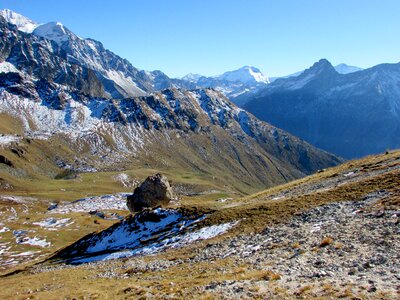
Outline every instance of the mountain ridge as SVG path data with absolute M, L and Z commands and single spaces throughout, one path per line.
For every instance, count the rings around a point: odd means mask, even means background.
M 250 94 L 244 107 L 258 117 L 301 137 L 316 146 L 347 158 L 352 158 L 380 152 L 399 147 L 400 143 L 397 137 L 400 133 L 400 92 L 397 87 L 400 82 L 400 64 L 382 64 L 363 70 L 346 74 L 339 74 L 329 62 L 322 60 L 311 67 L 296 77 L 282 78 L 273 82 L 266 88 L 255 95 Z
M 0 111 L 17 119 L 23 124 L 23 138 L 41 142 L 46 148 L 53 143 L 59 144 L 66 154 L 61 155 L 55 150 L 48 150 L 49 175 L 57 165 L 72 165 L 74 161 L 84 161 L 85 169 L 118 168 L 129 163 L 143 165 L 153 163 L 157 168 L 174 166 L 180 169 L 194 169 L 204 173 L 218 174 L 231 185 L 243 191 L 288 181 L 340 162 L 339 158 L 317 149 L 297 138 L 279 129 L 259 121 L 255 117 L 234 105 L 222 94 L 212 89 L 200 89 L 188 90 L 171 88 L 133 97 L 123 97 L 122 84 L 117 84 L 122 77 L 104 76 L 105 71 L 119 71 L 123 74 L 132 74 L 162 78 L 162 72 L 157 71 L 150 73 L 140 71 L 102 47 L 101 43 L 81 39 L 60 24 L 54 23 L 37 27 L 34 32 L 44 28 L 44 35 L 50 32 L 53 40 L 18 31 L 14 25 L 8 23 L 0 16 L 1 33 L 0 38 L 0 56 L 1 68 L 6 71 L 0 74 Z M 113 63 L 114 57 L 119 63 Z M 60 157 L 67 157 L 60 162 Z
M 98 78 L 103 86 L 108 98 L 122 98 L 132 96 L 141 96 L 162 89 L 172 87 L 178 87 L 178 80 L 176 83 L 163 73 L 159 71 L 150 72 L 137 69 L 127 60 L 120 57 L 104 47 L 102 43 L 93 39 L 89 38 L 84 39 L 79 37 L 65 26 L 59 22 L 51 22 L 43 24 L 37 24 L 25 17 L 16 13 L 12 12 L 18 18 L 6 18 L 11 14 L 4 10 L 0 15 L 6 16 L 5 21 L 16 26 L 21 29 L 20 19 L 25 19 L 34 24 L 34 28 L 30 31 L 23 31 L 28 34 L 57 43 L 59 53 L 63 52 L 63 58 L 69 62 L 94 70 Z

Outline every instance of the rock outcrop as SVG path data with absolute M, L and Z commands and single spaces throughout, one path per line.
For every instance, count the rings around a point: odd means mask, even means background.
M 132 213 L 140 211 L 146 208 L 152 208 L 158 206 L 162 206 L 166 205 L 170 202 L 173 197 L 173 194 L 171 186 L 167 178 L 158 173 L 148 177 L 142 184 L 135 189 L 133 194 L 127 197 L 127 206 Z

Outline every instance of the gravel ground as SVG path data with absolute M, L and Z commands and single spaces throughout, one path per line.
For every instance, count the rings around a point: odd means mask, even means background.
M 360 201 L 333 203 L 315 208 L 295 216 L 286 223 L 266 228 L 263 232 L 252 235 L 240 235 L 209 244 L 205 247 L 196 247 L 190 258 L 179 259 L 171 261 L 163 259 L 146 260 L 139 256 L 120 262 L 101 262 L 78 266 L 58 265 L 49 267 L 37 266 L 35 272 L 51 271 L 55 269 L 76 267 L 103 270 L 92 278 L 127 278 L 148 272 L 153 272 L 152 280 L 158 280 L 157 272 L 179 265 L 189 268 L 193 265 L 208 262 L 212 268 L 220 260 L 228 258 L 234 260 L 238 266 L 246 266 L 244 273 L 263 270 L 276 277 L 257 278 L 252 280 L 229 280 L 214 282 L 185 291 L 188 295 L 209 293 L 218 298 L 227 299 L 268 298 L 299 298 L 333 296 L 339 298 L 398 299 L 400 295 L 400 210 L 390 210 L 382 211 L 369 209 L 371 205 L 389 195 L 384 191 L 378 191 L 369 195 Z M 218 273 L 233 271 L 219 267 Z M 157 297 L 166 298 L 172 296 L 158 294 Z M 129 273 L 120 272 L 129 269 Z M 147 293 L 148 298 L 153 294 Z
M 377 192 L 366 197 L 363 201 L 342 203 L 334 203 L 316 208 L 295 217 L 286 224 L 266 228 L 263 233 L 252 236 L 238 236 L 227 241 L 213 245 L 205 250 L 200 248 L 193 261 L 209 261 L 229 256 L 235 260 L 238 265 L 248 264 L 250 269 L 268 270 L 280 277 L 272 283 L 267 281 L 243 281 L 215 283 L 202 287 L 203 291 L 216 293 L 227 299 L 261 296 L 266 297 L 278 296 L 275 291 L 284 292 L 293 297 L 301 297 L 306 294 L 314 297 L 321 296 L 328 292 L 335 291 L 337 296 L 361 295 L 368 298 L 398 299 L 400 295 L 400 228 L 399 223 L 400 211 L 370 211 L 362 209 L 383 198 L 386 194 Z

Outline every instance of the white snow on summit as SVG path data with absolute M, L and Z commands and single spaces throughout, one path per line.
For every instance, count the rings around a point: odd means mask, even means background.
M 184 80 L 191 82 L 195 82 L 201 78 L 203 76 L 201 75 L 192 73 L 188 73 L 188 74 L 182 77 L 181 79 Z
M 38 24 L 31 20 L 23 16 L 8 9 L 3 9 L 5 10 L 0 10 L 0 15 L 4 17 L 8 23 L 9 23 L 13 24 L 17 26 L 18 30 L 28 33 L 31 33 L 38 25 Z
M 354 66 L 352 66 L 342 63 L 334 67 L 337 72 L 341 74 L 347 74 L 352 73 L 363 70 L 364 69 Z
M 59 22 L 50 22 L 45 24 L 44 24 L 37 27 L 34 31 L 35 35 L 55 41 L 56 43 L 60 45 L 61 44 L 69 39 L 68 29 L 67 29 Z
M 218 79 L 223 80 L 230 81 L 234 82 L 237 81 L 245 83 L 265 83 L 265 84 L 269 83 L 269 80 L 267 76 L 263 74 L 260 70 L 254 67 L 248 66 L 246 66 L 234 71 L 229 71 L 219 76 L 217 76 Z

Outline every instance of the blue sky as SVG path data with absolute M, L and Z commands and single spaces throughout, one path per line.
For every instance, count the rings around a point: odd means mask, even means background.
M 81 37 L 89 37 L 101 41 L 105 47 L 127 59 L 135 66 L 141 69 L 152 70 L 158 69 L 173 77 L 182 76 L 190 72 L 206 75 L 215 75 L 247 65 L 256 66 L 269 76 L 277 76 L 286 75 L 308 67 L 321 58 L 328 58 L 334 65 L 342 62 L 366 68 L 384 62 L 400 62 L 400 0 L 394 0 L 260 0 L 116 0 L 112 1 L 72 0 L 67 1 L 27 0 L 1 0 L 1 8 L 8 8 L 20 13 L 40 23 L 59 21 Z

